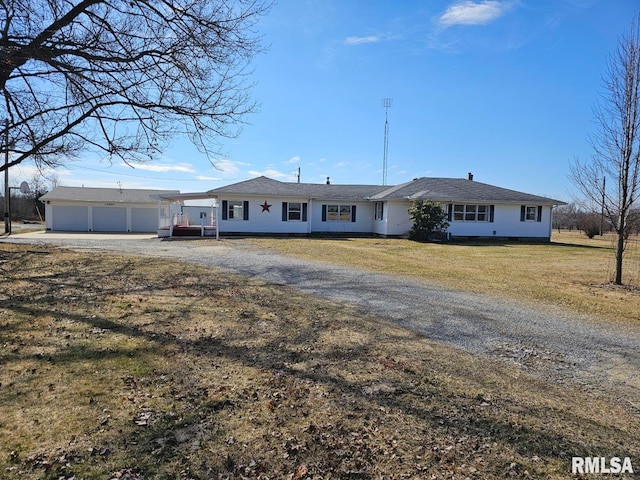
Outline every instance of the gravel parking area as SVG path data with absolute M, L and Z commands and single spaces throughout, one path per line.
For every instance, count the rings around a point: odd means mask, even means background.
M 276 284 L 288 285 L 330 300 L 356 305 L 367 311 L 401 324 L 429 338 L 475 354 L 497 359 L 514 365 L 526 372 L 559 384 L 569 384 L 598 396 L 619 398 L 623 406 L 640 413 L 640 327 L 601 325 L 595 319 L 577 315 L 564 309 L 519 304 L 487 296 L 449 290 L 427 283 L 405 278 L 370 273 L 324 263 L 304 261 L 261 250 L 241 239 L 207 240 L 161 240 L 148 235 L 111 235 L 31 233 L 1 239 L 5 242 L 53 244 L 75 249 L 103 251 L 121 254 L 158 256 L 222 269 L 266 280 Z

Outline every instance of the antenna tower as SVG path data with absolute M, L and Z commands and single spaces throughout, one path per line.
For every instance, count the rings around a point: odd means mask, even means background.
M 388 139 L 389 133 L 388 114 L 388 110 L 392 105 L 392 98 L 383 98 L 381 102 L 381 106 L 385 109 L 385 117 L 384 140 L 383 163 L 383 185 L 387 185 L 387 178 L 388 156 Z

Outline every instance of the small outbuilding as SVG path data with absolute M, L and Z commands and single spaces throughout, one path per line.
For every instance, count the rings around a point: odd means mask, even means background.
M 128 232 L 151 233 L 158 232 L 159 217 L 169 215 L 169 212 L 162 212 L 162 207 L 159 200 L 161 195 L 168 195 L 179 194 L 179 190 L 158 190 L 136 189 L 69 187 L 58 187 L 39 198 L 45 205 L 46 231 L 102 232 Z

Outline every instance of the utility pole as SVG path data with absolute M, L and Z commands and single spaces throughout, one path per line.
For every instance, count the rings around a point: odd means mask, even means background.
M 5 230 L 5 234 L 11 234 L 10 203 L 10 197 L 8 160 L 9 152 L 9 120 L 5 118 L 5 133 L 4 137 L 5 159 L 4 193 L 4 210 Z
M 602 190 L 601 214 L 600 225 L 600 236 L 603 236 L 604 232 L 604 217 L 605 199 L 606 177 L 603 177 Z

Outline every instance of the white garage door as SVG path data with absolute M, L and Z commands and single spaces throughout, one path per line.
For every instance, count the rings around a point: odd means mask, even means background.
M 159 213 L 157 208 L 131 208 L 131 232 L 156 232 L 158 229 L 158 217 Z
M 88 207 L 84 206 L 52 206 L 53 219 L 52 228 L 55 231 L 88 231 Z
M 93 232 L 127 232 L 127 214 L 126 207 L 93 207 Z

